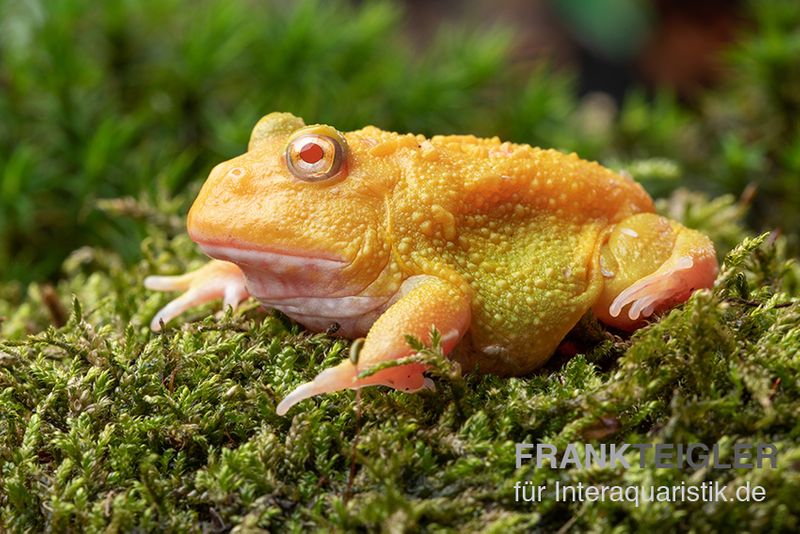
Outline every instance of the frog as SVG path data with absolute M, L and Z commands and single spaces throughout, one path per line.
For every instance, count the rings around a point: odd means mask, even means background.
M 246 152 L 213 168 L 188 212 L 187 234 L 211 260 L 197 270 L 178 276 L 149 275 L 143 283 L 150 290 L 183 292 L 156 313 L 150 325 L 155 332 L 192 307 L 220 299 L 232 309 L 250 297 L 282 313 L 314 333 L 337 329 L 336 335 L 355 340 L 355 353 L 296 387 L 276 405 L 279 416 L 307 398 L 343 390 L 382 385 L 408 393 L 436 388 L 426 364 L 417 358 L 408 336 L 430 344 L 435 338 L 441 351 L 464 370 L 509 377 L 526 375 L 542 367 L 581 318 L 590 313 L 614 331 L 633 331 L 687 300 L 694 291 L 712 288 L 718 269 L 714 244 L 707 235 L 656 213 L 651 196 L 629 175 L 557 150 L 469 135 L 424 135 L 386 131 L 372 125 L 344 133 L 327 124 L 310 124 L 290 113 L 273 112 L 260 119 L 252 130 Z

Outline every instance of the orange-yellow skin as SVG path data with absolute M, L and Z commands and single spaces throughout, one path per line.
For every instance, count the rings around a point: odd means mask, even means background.
M 426 340 L 432 324 L 444 335 L 445 350 L 466 367 L 504 375 L 522 375 L 544 364 L 566 334 L 589 309 L 611 326 L 630 330 L 641 325 L 645 316 L 685 300 L 693 289 L 710 286 L 717 271 L 713 246 L 706 236 L 654 214 L 653 201 L 635 181 L 571 154 L 472 136 L 424 136 L 386 132 L 372 126 L 342 134 L 347 143 L 347 161 L 339 176 L 316 184 L 300 180 L 288 171 L 284 154 L 289 137 L 305 124 L 290 114 L 272 113 L 255 127 L 247 153 L 215 167 L 189 213 L 189 235 L 209 252 L 215 246 L 293 255 L 275 271 L 235 253 L 221 253 L 216 257 L 238 263 L 243 273 L 229 263 L 214 262 L 196 276 L 195 293 L 171 311 L 224 294 L 232 305 L 249 293 L 277 307 L 306 291 L 333 310 L 318 315 L 302 308 L 296 315 L 299 321 L 318 331 L 337 320 L 344 325 L 343 335 L 367 337 L 357 365 L 347 361 L 298 389 L 278 412 L 309 396 L 339 389 L 384 383 L 408 391 L 426 386 L 422 365 L 395 367 L 363 380 L 355 375 L 377 362 L 411 354 L 404 337 L 408 333 Z M 346 315 L 353 295 L 384 303 L 365 314 L 337 319 L 336 315 Z M 167 277 L 155 277 L 148 284 L 156 289 L 190 289 L 185 282 L 171 286 Z M 337 269 L 313 262 L 316 258 L 336 262 Z M 637 298 L 642 309 L 630 319 Z M 228 282 L 214 285 L 216 272 Z M 279 278 L 278 290 L 268 279 Z

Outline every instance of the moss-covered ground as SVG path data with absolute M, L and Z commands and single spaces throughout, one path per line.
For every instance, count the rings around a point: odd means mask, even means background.
M 333 394 L 299 404 L 285 418 L 275 415 L 275 404 L 294 387 L 347 355 L 348 342 L 320 334 L 308 334 L 285 318 L 250 306 L 232 316 L 203 308 L 157 335 L 145 325 L 168 296 L 144 292 L 141 281 L 148 272 L 180 272 L 203 261 L 185 236 L 167 240 L 154 228 L 139 264 L 125 269 L 115 255 L 82 248 L 66 261 L 64 281 L 54 286 L 31 285 L 23 296 L 6 287 L 0 348 L 0 524 L 18 531 L 163 530 L 247 531 L 251 527 L 275 531 L 379 529 L 394 532 L 421 530 L 506 532 L 525 529 L 736 530 L 786 531 L 800 528 L 800 357 L 800 302 L 795 296 L 797 267 L 781 259 L 782 240 L 769 235 L 746 239 L 728 255 L 714 291 L 697 292 L 689 302 L 627 339 L 608 333 L 588 318 L 569 337 L 574 357 L 557 356 L 544 372 L 523 378 L 503 379 L 490 376 L 460 376 L 440 361 L 436 392 L 408 395 L 377 388 Z M 658 469 L 651 464 L 631 468 L 553 469 L 515 466 L 516 442 L 571 443 L 717 443 L 728 461 L 735 443 L 774 442 L 780 450 L 777 469 Z M 566 503 L 547 498 L 536 504 L 516 502 L 514 484 L 526 480 L 541 483 L 676 485 L 718 481 L 734 488 L 747 482 L 765 487 L 767 499 L 760 503 Z M 729 201 L 710 208 L 707 224 L 731 232 L 741 211 Z
M 799 531 L 800 519 L 800 271 L 797 265 L 800 189 L 800 5 L 794 0 L 753 0 L 742 10 L 743 30 L 721 57 L 724 74 L 716 85 L 685 102 L 664 89 L 632 90 L 618 106 L 599 95 L 579 96 L 569 71 L 514 61 L 514 34 L 503 27 L 475 30 L 454 20 L 423 46 L 408 35 L 398 3 L 306 0 L 283 2 L 149 0 L 95 2 L 88 0 L 0 0 L 0 532 L 149 531 L 529 531 Z M 658 210 L 712 236 L 725 262 L 716 285 L 630 337 L 606 330 L 587 316 L 570 335 L 564 349 L 538 374 L 513 379 L 459 374 L 432 348 L 424 350 L 438 390 L 410 396 L 374 387 L 305 401 L 280 418 L 274 407 L 289 390 L 348 355 L 348 342 L 304 329 L 252 303 L 234 315 L 206 305 L 154 335 L 146 324 L 170 296 L 143 291 L 144 275 L 181 273 L 205 261 L 183 233 L 186 208 L 211 166 L 242 151 L 255 120 L 273 110 L 288 111 L 347 130 L 372 123 L 383 128 L 429 134 L 466 132 L 567 150 L 629 172 L 660 200 Z M 725 462 L 739 443 L 768 442 L 779 447 L 777 469 L 656 469 L 651 452 L 644 467 L 600 469 L 515 467 L 515 442 L 556 444 L 563 453 L 568 443 L 718 443 Z M 638 486 L 720 484 L 764 486 L 767 498 L 760 503 L 556 502 L 550 492 L 541 503 L 517 502 L 514 485 L 524 481 Z

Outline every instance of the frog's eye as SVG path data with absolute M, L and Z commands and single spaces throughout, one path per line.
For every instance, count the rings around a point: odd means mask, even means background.
M 340 134 L 331 128 L 323 129 L 318 127 L 311 131 L 300 131 L 291 138 L 286 149 L 286 163 L 291 173 L 296 177 L 304 181 L 315 182 L 327 180 L 340 174 L 343 170 L 346 157 L 346 143 Z

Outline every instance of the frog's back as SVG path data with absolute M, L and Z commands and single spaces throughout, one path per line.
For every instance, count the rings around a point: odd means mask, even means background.
M 442 156 L 452 160 L 466 162 L 459 180 L 463 185 L 462 210 L 479 212 L 492 207 L 510 204 L 530 207 L 532 213 L 550 213 L 564 219 L 571 218 L 582 221 L 593 219 L 616 221 L 635 213 L 653 210 L 652 200 L 640 185 L 628 177 L 615 173 L 595 162 L 580 159 L 575 153 L 567 154 L 555 150 L 532 147 L 528 145 L 502 142 L 497 138 L 479 138 L 472 136 L 436 136 L 431 139 L 431 144 L 442 152 Z
M 401 194 L 407 196 L 394 218 L 409 259 L 420 271 L 441 276 L 443 272 L 453 272 L 468 282 L 474 294 L 473 319 L 467 350 L 458 356 L 470 367 L 478 363 L 484 370 L 502 374 L 521 374 L 540 365 L 553 351 L 558 343 L 592 305 L 602 289 L 602 276 L 599 270 L 599 248 L 610 226 L 631 214 L 653 211 L 652 201 L 640 185 L 595 163 L 579 159 L 576 155 L 470 136 L 438 136 L 420 142 L 417 152 L 408 163 L 415 171 L 406 173 L 407 186 Z

